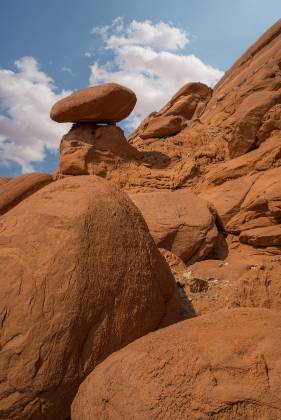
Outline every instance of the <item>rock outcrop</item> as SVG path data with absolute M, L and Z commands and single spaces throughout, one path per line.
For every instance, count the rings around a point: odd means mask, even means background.
M 213 96 L 209 102 L 202 120 L 203 124 L 219 127 L 219 134 L 227 143 L 230 156 L 235 157 L 248 152 L 259 145 L 271 135 L 271 129 L 265 129 L 266 121 L 273 115 L 281 100 L 280 83 L 281 79 L 280 50 L 281 24 L 280 20 L 271 27 L 256 43 L 247 50 L 223 77 L 215 88 Z
M 180 323 L 137 340 L 122 350 L 112 355 L 89 375 L 81 386 L 72 406 L 72 420 L 111 419 L 120 418 L 142 420 L 159 418 L 168 419 L 188 419 L 192 420 L 207 419 L 225 420 L 230 419 L 279 419 L 281 414 L 281 402 L 279 397 L 281 390 L 280 348 L 281 344 L 281 324 L 279 312 L 257 309 L 223 310 Z
M 218 236 L 218 231 L 215 222 L 215 215 L 213 209 L 209 206 L 207 202 L 194 194 L 182 191 L 175 191 L 173 192 L 158 192 L 130 194 L 130 197 L 143 214 L 150 232 L 158 247 L 171 251 L 187 263 L 191 263 L 205 258 L 212 252 Z
M 127 117 L 134 107 L 137 98 L 131 90 L 115 84 L 98 86 L 77 92 L 55 104 L 51 112 L 54 120 L 75 123 L 62 139 L 60 149 L 60 166 L 55 174 L 31 174 L 11 179 L 0 177 L 0 283 L 0 325 L 2 324 L 0 354 L 0 418 L 12 420 L 67 420 L 70 405 L 80 383 L 84 381 L 73 404 L 72 420 L 129 418 L 140 419 L 162 418 L 173 419 L 279 419 L 281 415 L 280 394 L 281 390 L 279 352 L 281 341 L 281 68 L 281 20 L 278 20 L 230 69 L 213 89 L 201 83 L 189 83 L 183 86 L 160 111 L 151 113 L 127 140 L 115 123 Z M 195 318 L 150 334 L 103 360 L 109 355 L 139 337 L 183 318 Z M 115 182 L 115 186 L 100 177 Z
M 199 118 L 203 111 L 212 94 L 212 89 L 201 83 L 188 83 L 181 88 L 159 112 L 155 112 L 148 116 L 134 133 L 129 137 L 129 142 L 133 143 L 137 142 L 138 136 L 142 139 L 157 138 L 165 138 L 176 134 L 186 127 L 188 120 Z
M 248 252 L 250 247 L 245 245 L 239 250 L 235 249 L 235 241 L 230 249 L 229 257 L 224 260 L 218 260 L 210 259 L 197 262 L 187 267 L 176 276 L 178 283 L 181 287 L 181 291 L 185 293 L 192 304 L 194 314 L 201 315 L 210 312 L 214 312 L 222 308 L 232 308 L 251 307 L 281 310 L 281 286 L 280 282 L 281 270 L 281 256 L 267 255 L 263 250 Z M 166 260 L 170 265 L 170 260 Z
M 183 260 L 188 265 L 187 272 L 193 272 L 195 262 L 200 265 L 199 292 L 192 293 L 198 286 L 190 287 L 190 282 L 194 279 L 185 278 L 181 284 L 195 306 L 195 312 L 201 313 L 212 309 L 212 298 L 216 309 L 220 306 L 256 306 L 253 300 L 242 294 L 246 284 L 254 284 L 255 269 L 246 269 L 241 273 L 240 266 L 255 267 L 259 265 L 272 268 L 265 270 L 269 284 L 274 285 L 271 296 L 267 299 L 268 287 L 258 286 L 259 302 L 268 302 L 274 306 L 279 299 L 273 260 L 281 255 L 280 234 L 281 219 L 280 200 L 281 136 L 280 132 L 281 76 L 281 21 L 278 21 L 235 63 L 213 90 L 201 83 L 189 83 L 183 86 L 162 109 L 149 115 L 129 138 L 130 151 L 125 145 L 122 155 L 115 149 L 105 153 L 96 149 L 83 171 L 100 175 L 114 181 L 126 190 L 142 212 L 157 245 L 171 251 Z M 218 272 L 224 271 L 222 282 L 212 281 L 218 279 L 207 272 L 216 264 L 220 267 Z M 203 207 L 206 211 L 202 213 L 194 204 L 194 200 L 199 203 L 199 197 L 210 202 L 210 207 L 205 203 Z M 63 143 L 61 161 L 68 160 L 67 148 Z M 184 202 L 174 197 L 186 194 L 193 198 Z M 222 270 L 221 261 L 226 264 Z
M 1 378 L 0 401 L 0 418 L 14 420 L 40 419 L 61 420 L 68 418 L 70 405 L 80 383 L 95 366 L 111 353 L 142 335 L 179 319 L 181 309 L 173 277 L 164 259 L 157 249 L 139 212 L 126 195 L 106 181 L 96 177 L 70 177 L 50 184 L 26 199 L 1 217 L 0 240 L 0 309 L 1 339 L 0 354 Z
M 222 183 L 235 178 L 280 166 L 281 152 L 280 146 L 281 60 L 281 22 L 278 21 L 239 59 L 212 90 L 205 85 L 194 83 L 185 85 L 168 103 L 163 109 L 148 116 L 129 138 L 129 143 L 146 155 L 145 164 L 150 166 L 148 171 L 141 165 L 132 172 L 124 186 L 126 188 L 149 189 L 176 189 L 183 188 L 194 189 L 201 192 L 211 183 L 218 182 Z M 161 127 L 166 130 L 169 117 L 183 119 L 180 130 L 161 133 Z M 167 160 L 167 165 L 161 166 L 156 163 L 165 155 Z M 153 124 L 159 131 L 158 137 L 148 128 Z

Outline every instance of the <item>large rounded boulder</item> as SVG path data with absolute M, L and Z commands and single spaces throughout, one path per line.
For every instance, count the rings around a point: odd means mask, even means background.
M 220 311 L 188 320 L 150 334 L 138 340 L 112 355 L 92 372 L 81 386 L 72 406 L 72 420 L 93 420 L 132 419 L 136 420 L 167 419 L 200 420 L 207 419 L 223 420 L 234 419 L 264 419 L 279 420 L 281 412 L 281 364 L 280 360 L 281 330 L 280 312 L 263 309 L 233 309 Z
M 12 420 L 60 420 L 68 418 L 71 402 L 77 391 L 79 385 L 95 366 L 110 354 L 138 337 L 178 319 L 179 302 L 172 274 L 150 236 L 146 225 L 140 213 L 127 196 L 110 183 L 97 177 L 82 176 L 63 179 L 50 184 L 26 199 L 0 218 L 0 323 L 1 327 L 0 358 L 0 418 Z

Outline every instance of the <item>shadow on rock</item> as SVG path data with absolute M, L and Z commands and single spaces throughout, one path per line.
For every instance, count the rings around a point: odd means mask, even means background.
M 152 168 L 159 169 L 164 169 L 169 166 L 171 162 L 171 158 L 167 155 L 163 153 L 156 151 L 150 151 L 148 152 L 141 152 L 139 159 L 143 164 Z

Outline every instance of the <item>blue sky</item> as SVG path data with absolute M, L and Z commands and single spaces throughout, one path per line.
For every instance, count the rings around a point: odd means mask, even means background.
M 68 128 L 48 121 L 48 110 L 53 102 L 68 92 L 96 83 L 113 80 L 126 84 L 137 91 L 138 103 L 135 114 L 121 125 L 128 131 L 147 113 L 162 105 L 181 84 L 193 80 L 201 80 L 213 85 L 241 53 L 281 16 L 281 0 L 238 0 L 234 2 L 229 0 L 153 0 L 131 1 L 87 0 L 1 0 L 0 33 L 0 175 L 13 176 L 32 170 L 53 171 L 57 165 L 57 149 L 61 136 Z

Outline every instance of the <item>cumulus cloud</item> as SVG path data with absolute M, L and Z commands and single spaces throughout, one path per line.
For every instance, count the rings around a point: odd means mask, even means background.
M 4 69 L 0 69 L 0 165 L 9 165 L 12 161 L 21 166 L 23 172 L 33 171 L 32 163 L 44 160 L 47 148 L 50 151 L 57 149 L 59 140 L 67 128 L 50 120 L 49 115 L 50 109 L 54 102 L 69 93 L 65 91 L 57 93 L 52 79 L 42 71 L 39 68 L 38 62 L 32 57 L 23 57 L 15 62 L 16 67 L 16 71 Z
M 110 30 L 116 32 L 107 37 L 107 46 L 110 48 L 115 48 L 130 45 L 141 45 L 159 49 L 174 50 L 185 47 L 189 41 L 187 34 L 185 31 L 168 23 L 162 22 L 155 24 L 148 20 L 141 22 L 134 20 L 126 27 L 125 26 L 122 18 L 119 17 L 113 21 L 113 25 L 100 28 L 96 28 L 96 32 L 106 36 Z M 92 33 L 95 33 L 95 28 L 93 28 Z
M 184 50 L 189 42 L 188 34 L 184 30 L 169 23 L 161 22 L 154 24 L 150 21 L 139 22 L 134 20 L 126 26 L 123 18 L 116 18 L 111 25 L 100 27 L 93 27 L 91 33 L 100 35 L 105 50 L 109 50 L 113 53 L 112 57 L 106 62 L 101 63 L 97 61 L 92 64 L 91 69 L 90 84 L 96 84 L 114 81 L 130 88 L 136 93 L 138 100 L 135 111 L 128 120 L 128 127 L 133 128 L 148 114 L 162 107 L 165 103 L 183 84 L 194 81 L 200 81 L 212 86 L 222 77 L 223 72 L 205 63 L 199 58 L 192 54 L 184 54 Z

